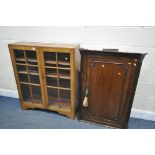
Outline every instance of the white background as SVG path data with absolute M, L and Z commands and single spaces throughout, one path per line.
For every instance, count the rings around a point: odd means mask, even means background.
M 149 0 L 145 1 L 133 0 L 126 1 L 122 0 L 110 0 L 106 1 L 102 0 L 89 1 L 79 0 L 55 0 L 57 1 L 49 0 L 39 1 L 28 0 L 24 1 L 18 0 L 11 1 L 7 0 L 4 1 L 0 0 L 0 25 L 32 25 L 36 26 L 40 25 L 44 26 L 48 25 L 53 26 L 151 26 L 155 26 L 154 15 L 155 15 L 154 8 L 154 0 Z M 17 155 L 26 154 L 39 154 L 37 155 L 46 154 L 92 154 L 113 154 L 117 155 L 132 154 L 145 154 L 154 155 L 155 134 L 154 130 L 0 130 L 0 154 L 7 155 L 13 154 Z M 150 41 L 146 42 L 150 45 Z

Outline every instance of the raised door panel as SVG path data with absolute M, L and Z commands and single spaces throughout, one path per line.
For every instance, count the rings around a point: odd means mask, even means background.
M 97 118 L 99 119 L 103 119 L 115 121 L 119 120 L 121 116 L 120 115 L 120 111 L 123 105 L 123 102 L 125 102 L 125 100 L 124 96 L 126 92 L 125 91 L 124 93 L 127 82 L 128 65 L 127 65 L 123 62 L 118 62 L 114 60 L 110 61 L 106 61 L 99 59 L 89 59 L 88 64 L 88 70 L 86 75 L 87 75 L 86 89 L 88 89 L 88 107 L 85 108 L 85 112 L 91 117 Z

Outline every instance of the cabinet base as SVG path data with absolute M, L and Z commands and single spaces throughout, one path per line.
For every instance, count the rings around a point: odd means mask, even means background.
M 85 118 L 78 116 L 78 120 L 81 121 L 82 121 L 94 124 L 102 126 L 109 128 L 115 128 L 124 129 L 128 129 L 128 124 L 123 124 L 115 122 L 109 122 L 105 120 L 100 120 L 89 118 Z
M 24 110 L 28 110 L 29 108 L 25 106 L 21 106 L 21 109 Z
M 76 114 L 67 112 L 64 110 L 53 109 L 41 107 L 37 107 L 30 105 L 32 106 L 26 105 L 21 105 L 22 110 L 35 109 L 47 110 L 53 112 L 55 112 L 59 114 L 64 115 L 71 119 L 75 119 L 75 115 Z

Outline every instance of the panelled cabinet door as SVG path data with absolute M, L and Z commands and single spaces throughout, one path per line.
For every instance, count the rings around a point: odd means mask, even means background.
M 38 57 L 38 52 L 35 48 L 31 47 L 16 47 L 18 48 L 13 48 L 11 54 L 13 55 L 11 55 L 14 66 L 14 70 L 16 70 L 16 79 L 18 79 L 17 82 L 19 89 L 19 93 L 24 103 L 35 104 L 40 104 L 41 107 L 43 102 L 42 95 L 42 91 L 40 77 L 40 66 L 38 63 L 39 55 Z
M 86 88 L 88 92 L 88 105 L 86 109 L 87 114 L 93 117 L 110 120 L 115 120 L 115 121 L 120 118 L 120 112 L 122 104 L 123 96 L 125 92 L 124 93 L 124 88 L 127 83 L 126 84 L 127 80 L 128 67 L 126 64 L 122 63 L 115 63 L 114 61 L 110 62 L 105 62 L 101 60 L 90 60 L 88 63 L 88 70 L 86 76 L 87 74 L 87 88 Z
M 93 57 L 89 56 L 91 57 L 85 57 L 82 59 L 83 63 L 82 72 L 81 74 L 82 86 L 81 91 L 82 89 L 81 100 L 81 114 L 82 119 L 91 120 L 100 123 L 104 122 L 107 124 L 113 124 L 113 126 L 119 126 L 123 123 L 125 118 L 124 111 L 126 105 L 125 102 L 126 102 L 127 90 L 129 82 L 130 75 L 132 71 L 130 63 L 130 59 L 126 58 L 127 59 L 117 59 L 113 57 L 106 57 L 102 58 L 98 57 Z

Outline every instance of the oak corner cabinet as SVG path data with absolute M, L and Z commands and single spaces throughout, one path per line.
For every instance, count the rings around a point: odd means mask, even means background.
M 116 52 L 112 50 L 104 51 L 99 51 L 83 49 L 80 49 L 81 57 L 81 66 L 79 87 L 80 89 L 80 95 L 79 99 L 80 111 L 78 117 L 79 120 L 83 120 L 101 124 L 106 125 L 117 128 L 128 128 L 128 123 L 135 92 L 138 79 L 143 58 L 144 58 L 146 54 L 134 53 L 130 53 Z
M 75 115 L 76 101 L 76 81 L 75 56 L 75 52 L 78 51 L 79 47 L 78 45 L 58 44 L 39 43 L 17 42 L 19 43 L 9 44 L 10 54 L 13 66 L 15 76 L 21 104 L 22 109 L 35 108 L 47 109 L 48 110 L 55 111 L 61 114 L 66 115 L 70 118 L 74 119 Z

